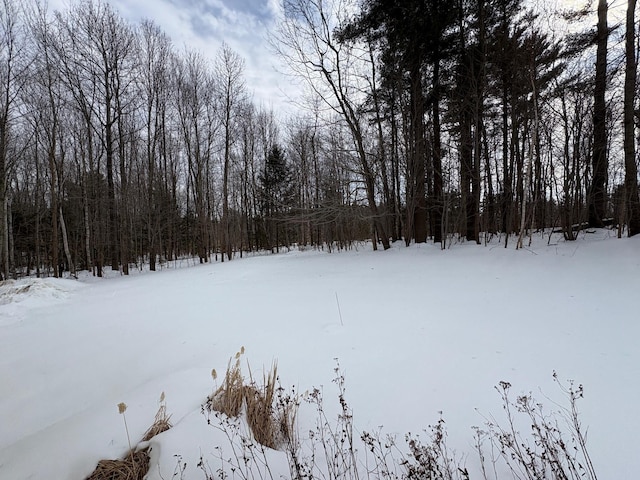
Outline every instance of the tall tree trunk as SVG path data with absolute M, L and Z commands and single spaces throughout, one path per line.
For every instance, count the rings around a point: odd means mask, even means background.
M 507 247 L 509 236 L 512 232 L 511 223 L 512 195 L 512 170 L 510 167 L 510 153 L 509 138 L 509 105 L 510 81 L 510 74 L 509 69 L 511 68 L 507 45 L 509 38 L 509 19 L 505 5 L 501 5 L 500 34 L 502 43 L 500 52 L 502 109 L 502 154 L 503 180 L 501 204 L 502 226 L 503 233 L 505 234 L 505 248 Z
M 635 20 L 636 0 L 628 0 L 626 20 L 626 64 L 624 94 L 624 140 L 626 205 L 628 224 L 628 233 L 630 237 L 640 233 L 640 200 L 638 194 L 638 184 L 636 159 L 634 118 L 635 90 L 637 71 L 635 44 Z
M 152 132 L 152 124 L 151 120 L 152 116 L 152 108 L 150 103 L 147 113 L 148 124 L 147 127 L 147 159 L 148 165 L 147 202 L 147 229 L 148 227 L 147 237 L 149 253 L 149 259 L 150 271 L 156 271 L 156 259 L 157 255 L 156 238 L 157 237 L 155 215 L 157 201 L 154 188 L 156 175 L 155 170 L 155 144 L 157 136 L 157 116 L 154 120 L 156 123 L 156 129 Z
M 127 202 L 129 198 L 128 177 L 126 167 L 126 149 L 124 127 L 122 119 L 122 112 L 118 100 L 118 123 L 119 145 L 119 153 L 120 193 L 119 226 L 119 234 L 120 251 L 119 256 L 123 275 L 129 275 L 129 262 L 130 256 L 129 252 L 128 227 L 128 206 Z
M 227 99 L 227 109 L 225 119 L 225 136 L 224 155 L 223 178 L 223 210 L 222 221 L 223 253 L 222 260 L 223 262 L 225 253 L 229 261 L 232 259 L 232 251 L 230 233 L 229 208 L 229 190 L 228 186 L 229 182 L 230 156 L 230 145 L 231 139 L 230 124 L 231 118 L 230 103 L 230 99 Z
M 523 191 L 522 195 L 520 231 L 516 248 L 519 249 L 523 248 L 523 240 L 525 235 L 528 193 L 530 189 L 531 177 L 533 166 L 538 160 L 537 156 L 539 153 L 536 148 L 538 143 L 538 132 L 539 126 L 536 82 L 535 65 L 532 65 L 531 82 L 533 98 L 534 124 L 532 132 L 532 137 L 529 141 L 528 156 L 528 160 L 524 174 Z M 537 157 L 534 160 L 534 151 Z
M 458 63 L 459 118 L 460 138 L 460 155 L 461 205 L 463 213 L 462 224 L 458 226 L 460 233 L 469 241 L 479 241 L 478 232 L 478 204 L 475 199 L 479 189 L 478 183 L 479 179 L 476 175 L 476 166 L 479 156 L 479 138 L 477 133 L 474 140 L 471 126 L 475 123 L 476 134 L 478 130 L 479 101 L 476 97 L 480 91 L 476 68 L 480 60 L 477 56 L 481 47 L 467 46 L 467 32 L 465 25 L 463 2 L 459 0 L 458 10 L 459 14 L 458 24 L 460 49 Z M 482 8 L 480 4 L 478 8 Z
M 474 238 L 477 244 L 480 244 L 480 207 L 481 185 L 481 172 L 482 142 L 484 131 L 484 90 L 486 70 L 486 36 L 485 13 L 485 4 L 484 0 L 478 0 L 477 5 L 478 31 L 478 43 L 477 50 L 473 59 L 475 88 L 474 119 L 474 152 L 472 182 L 473 212 L 472 218 L 474 231 Z M 489 180 L 489 192 L 493 198 L 490 172 L 489 167 L 487 173 Z M 469 230 L 470 225 L 468 224 L 468 233 L 472 233 Z
M 106 116 L 105 133 L 105 142 L 107 185 L 108 209 L 108 226 L 107 230 L 108 242 L 108 249 L 107 254 L 113 271 L 119 271 L 119 266 L 117 232 L 118 228 L 116 206 L 114 178 L 113 169 L 114 152 L 113 139 L 113 129 L 111 100 L 108 96 L 105 101 Z
M 444 206 L 443 197 L 443 180 L 442 163 L 441 140 L 440 105 L 440 94 L 439 90 L 440 60 L 436 58 L 433 67 L 434 82 L 433 89 L 433 108 L 432 112 L 433 118 L 433 130 L 434 134 L 433 141 L 433 153 L 432 157 L 433 167 L 433 187 L 434 205 L 433 207 L 434 243 L 443 243 L 443 210 Z
M 372 74 L 371 87 L 376 119 L 378 150 L 378 157 L 382 178 L 383 196 L 385 204 L 385 209 L 383 222 L 387 231 L 391 230 L 393 240 L 395 240 L 393 229 L 392 215 L 395 211 L 394 198 L 391 194 L 387 169 L 387 164 L 386 153 L 382 123 L 383 122 L 378 91 L 375 64 L 375 60 L 373 54 L 373 47 L 369 43 L 369 56 L 372 67 Z
M 0 234 L 0 263 L 3 280 L 9 279 L 10 266 L 9 261 L 9 229 L 8 210 L 7 151 L 8 131 L 7 121 L 8 111 L 4 118 L 0 118 Z
M 427 214 L 425 172 L 426 152 L 424 118 L 424 99 L 422 79 L 422 72 L 420 66 L 420 60 L 416 59 L 412 66 L 410 74 L 411 90 L 411 112 L 412 154 L 410 160 L 411 164 L 410 175 L 410 196 L 407 207 L 408 214 L 407 221 L 408 227 L 416 243 L 424 243 L 427 239 Z
M 392 101 L 390 116 L 391 126 L 391 161 L 393 181 L 392 182 L 392 193 L 394 200 L 394 205 L 395 209 L 394 216 L 394 223 L 392 236 L 394 240 L 402 238 L 403 225 L 401 211 L 401 184 L 399 150 L 400 147 L 399 142 L 398 128 L 394 106 L 394 101 Z
M 81 187 L 83 206 L 84 232 L 84 243 L 86 259 L 86 268 L 89 270 L 93 270 L 93 261 L 91 247 L 91 227 L 89 211 L 89 200 L 87 180 L 87 170 L 85 154 L 86 153 L 82 152 L 82 183 Z M 92 154 L 92 146 L 91 139 L 89 136 L 88 143 L 88 152 L 89 158 Z
M 56 136 L 56 132 L 53 131 L 48 147 L 48 159 L 50 178 L 51 210 L 51 259 L 54 277 L 56 278 L 60 277 L 59 246 L 58 203 L 58 188 L 57 169 L 55 164 Z
M 607 15 L 608 9 L 607 0 L 599 0 L 598 9 L 597 44 L 594 101 L 593 126 L 594 130 L 592 168 L 592 180 L 588 197 L 588 222 L 590 227 L 603 227 L 606 210 L 606 185 L 608 165 L 607 158 L 606 113 L 605 97 L 607 82 L 606 76 L 607 64 L 607 48 L 608 36 Z

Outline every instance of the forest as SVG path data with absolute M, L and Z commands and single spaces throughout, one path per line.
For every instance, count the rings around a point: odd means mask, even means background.
M 444 248 L 454 240 L 482 244 L 498 234 L 505 247 L 522 248 L 534 232 L 561 231 L 568 242 L 582 229 L 608 227 L 630 237 L 640 232 L 637 161 L 640 115 L 636 101 L 638 44 L 635 0 L 610 8 L 605 0 L 570 9 L 522 0 L 286 0 L 267 41 L 286 71 L 296 79 L 303 93 L 294 115 L 259 106 L 245 80 L 245 60 L 224 43 L 212 59 L 198 51 L 176 47 L 166 33 L 151 20 L 132 25 L 105 0 L 76 0 L 64 11 L 49 11 L 43 3 L 23 0 L 0 0 L 0 272 L 3 279 L 32 275 L 57 277 L 85 269 L 100 277 L 106 267 L 127 274 L 130 268 L 157 268 L 166 261 L 191 255 L 203 262 L 231 260 L 249 252 L 297 247 L 339 249 L 370 239 L 374 249 L 387 249 L 392 242 L 434 242 Z

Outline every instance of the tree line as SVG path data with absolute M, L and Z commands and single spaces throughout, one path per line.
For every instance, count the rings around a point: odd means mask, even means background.
M 305 88 L 304 108 L 287 118 L 254 103 L 244 78 L 245 61 L 225 44 L 211 61 L 200 52 L 177 48 L 154 22 L 129 23 L 104 0 L 79 0 L 64 11 L 48 12 L 43 4 L 16 0 L 0 0 L 0 270 L 4 279 L 28 274 L 61 276 L 62 271 L 92 270 L 98 276 L 108 266 L 127 274 L 132 265 L 157 268 L 157 263 L 193 255 L 201 262 L 230 259 L 258 249 L 276 250 L 294 245 L 341 249 L 366 238 L 387 249 L 393 241 L 441 243 L 457 237 L 479 243 L 488 236 L 502 234 L 506 245 L 513 233 L 520 247 L 529 232 L 560 227 L 569 241 L 580 228 L 614 225 L 632 235 L 640 231 L 636 145 L 638 137 L 635 0 L 628 0 L 625 28 L 607 23 L 607 1 L 599 0 L 597 11 L 552 12 L 558 22 L 572 22 L 574 34 L 556 34 L 522 0 L 369 0 L 355 4 L 344 0 L 284 0 L 282 15 L 270 37 L 271 46 Z M 579 20 L 593 17 L 596 27 L 581 30 Z

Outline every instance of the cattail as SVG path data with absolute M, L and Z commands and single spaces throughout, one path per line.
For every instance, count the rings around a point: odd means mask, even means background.
M 122 402 L 117 405 L 118 407 L 119 412 L 123 417 L 127 439 L 129 447 L 129 452 L 131 456 L 131 460 L 133 465 L 135 466 L 135 464 L 133 456 L 133 449 L 132 449 L 130 437 L 126 420 L 125 411 L 126 413 L 127 405 L 123 402 Z

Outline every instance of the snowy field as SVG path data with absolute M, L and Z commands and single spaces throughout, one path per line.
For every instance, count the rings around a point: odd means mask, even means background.
M 580 234 L 579 241 L 568 243 L 557 237 L 534 238 L 533 246 L 521 251 L 497 245 L 455 244 L 444 252 L 434 245 L 394 246 L 391 250 L 374 252 L 366 245 L 347 252 L 298 251 L 240 259 L 229 262 L 98 279 L 64 280 L 21 280 L 0 285 L 0 480 L 81 479 L 89 475 L 100 458 L 119 458 L 128 450 L 127 437 L 117 404 L 127 403 L 126 418 L 132 443 L 139 439 L 152 422 L 163 391 L 174 428 L 154 438 L 150 480 L 172 479 L 178 455 L 187 463 L 184 479 L 203 479 L 195 464 L 201 456 L 216 471 L 215 447 L 223 438 L 201 415 L 201 405 L 214 388 L 210 369 L 223 373 L 230 358 L 244 345 L 243 367 L 248 360 L 255 375 L 277 360 L 281 382 L 302 392 L 321 386 L 329 411 L 337 402 L 333 371 L 339 358 L 357 433 L 379 428 L 390 434 L 418 433 L 438 421 L 441 411 L 449 433 L 448 446 L 474 466 L 472 426 L 483 426 L 485 417 L 501 415 L 501 402 L 494 387 L 501 381 L 509 381 L 515 394 L 530 392 L 551 409 L 565 399 L 551 376 L 555 370 L 563 382 L 571 378 L 585 386 L 585 397 L 579 404 L 583 425 L 588 427 L 588 446 L 600 480 L 636 479 L 640 468 L 638 452 L 640 371 L 640 238 L 616 239 L 611 231 Z M 309 421 L 303 409 L 300 422 Z

